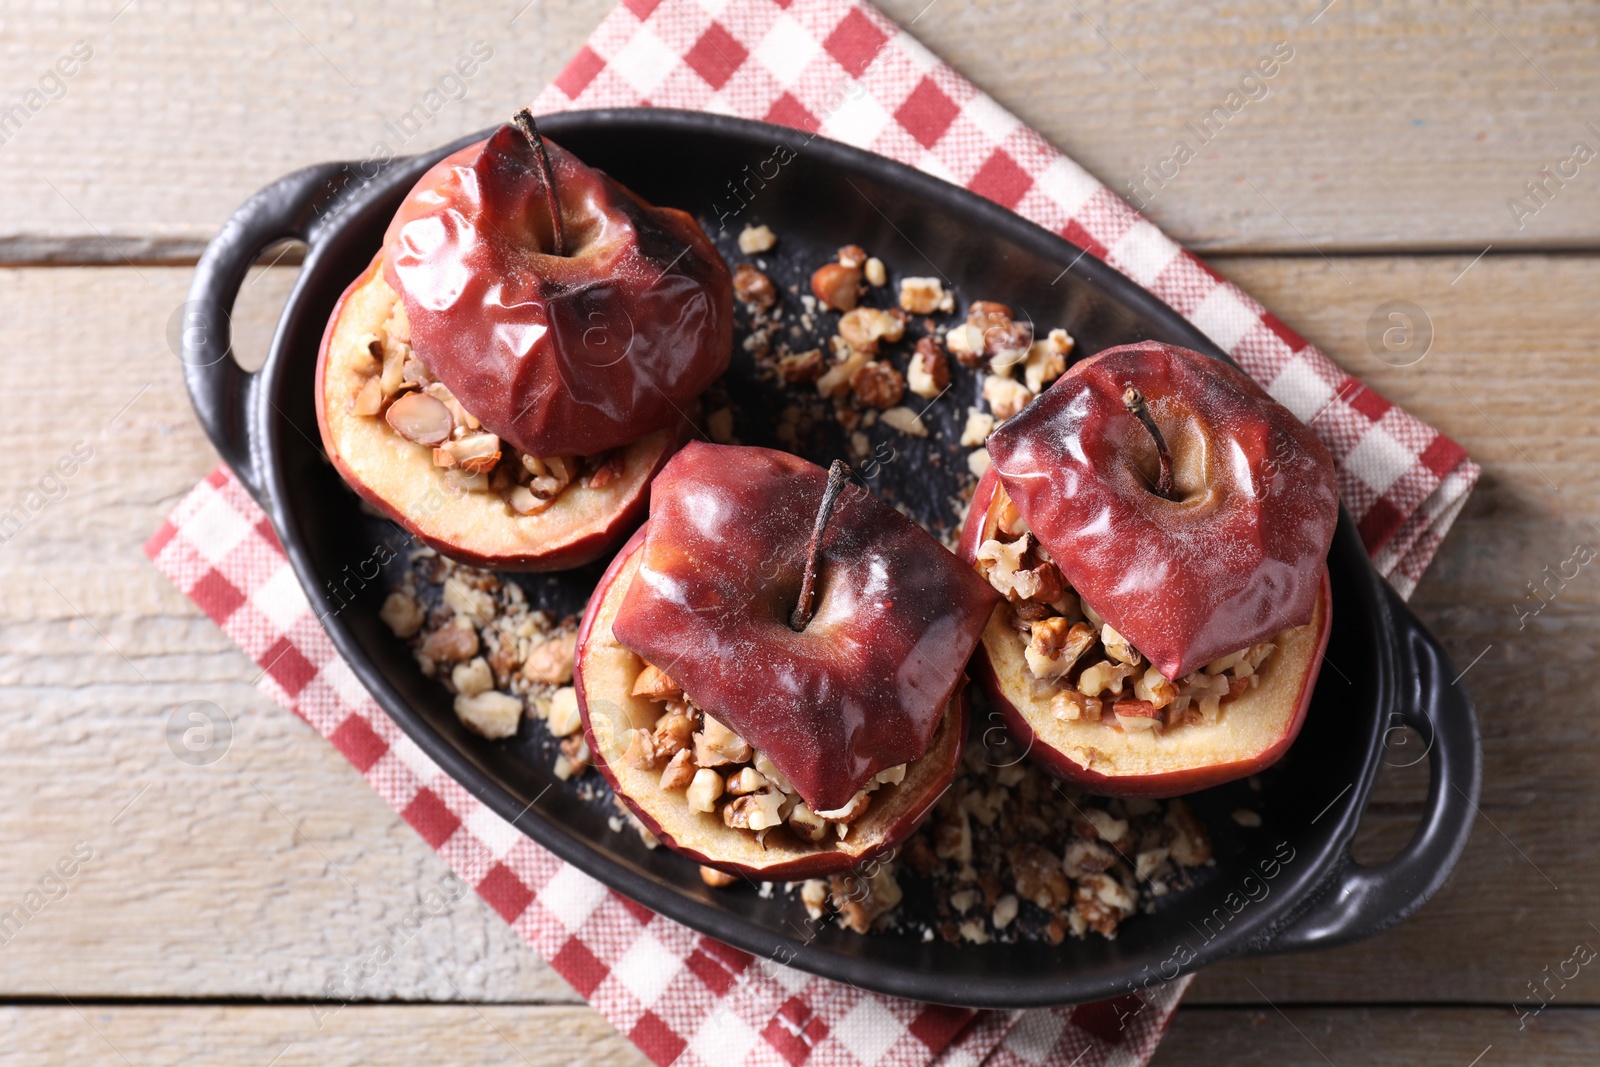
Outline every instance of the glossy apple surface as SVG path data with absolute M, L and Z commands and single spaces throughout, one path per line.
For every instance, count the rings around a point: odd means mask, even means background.
M 507 124 L 485 141 L 451 155 L 428 171 L 409 194 L 387 231 L 383 255 L 385 280 L 404 297 L 416 356 L 484 426 L 526 454 L 540 457 L 596 454 L 675 427 L 699 395 L 728 368 L 732 335 L 731 278 L 723 260 L 690 215 L 651 205 L 547 140 L 567 241 L 567 256 L 554 255 L 548 201 L 532 148 L 521 132 Z
M 1182 677 L 1212 660 L 1310 619 L 1322 585 L 1325 560 L 1337 520 L 1338 500 L 1332 458 L 1311 430 L 1243 373 L 1198 353 L 1155 341 L 1106 350 L 1074 365 L 1031 405 L 997 429 L 987 442 L 994 469 L 1023 517 L 1073 587 L 1168 678 Z M 1156 449 L 1147 431 L 1122 405 L 1129 384 L 1140 390 L 1171 451 L 1177 500 L 1156 495 Z
M 692 443 L 675 456 L 656 479 L 640 564 L 613 625 L 617 638 L 675 679 L 698 705 L 768 756 L 815 811 L 839 809 L 877 772 L 919 759 L 931 744 L 997 594 L 919 526 L 867 492 L 849 484 L 835 506 L 822 541 L 815 616 L 801 633 L 790 628 L 812 527 L 828 474 L 807 460 L 774 450 Z
M 1170 797 L 1197 791 L 1258 772 L 1275 763 L 1290 747 L 1304 723 L 1331 629 L 1331 604 L 1326 567 L 1319 572 L 1311 620 L 1276 639 L 1278 647 L 1257 672 L 1261 681 L 1225 703 L 1219 723 L 1186 725 L 1167 730 L 1126 732 L 1107 722 L 1062 721 L 1051 712 L 1050 699 L 1057 686 L 1034 679 L 1024 656 L 1026 640 L 1010 626 L 1008 604 L 995 608 L 972 662 L 972 675 L 1030 758 L 1053 773 L 1092 792 L 1108 796 Z M 979 481 L 958 552 L 971 566 L 981 543 L 994 537 L 1006 495 L 992 469 Z
M 632 768 L 623 759 L 630 730 L 654 726 L 662 705 L 630 694 L 645 662 L 617 638 L 613 624 L 639 569 L 648 524 L 620 551 L 595 590 L 579 632 L 574 677 L 581 717 L 596 767 L 637 817 L 663 842 L 697 862 L 758 880 L 798 880 L 851 870 L 889 852 L 912 833 L 932 809 L 958 769 L 967 728 L 968 704 L 963 685 L 943 705 L 930 743 L 899 784 L 878 787 L 866 812 L 850 826 L 848 836 L 814 845 L 800 841 L 785 827 L 773 829 L 760 841 L 747 831 L 726 828 L 717 814 L 696 812 L 686 804 L 682 793 L 668 793 L 659 787 L 661 771 Z
M 334 466 L 356 492 L 426 544 L 459 561 L 495 569 L 549 571 L 573 568 L 601 557 L 645 517 L 650 480 L 682 441 L 678 429 L 658 430 L 626 447 L 621 475 L 597 490 L 575 481 L 543 512 L 525 516 L 513 515 L 498 495 L 454 490 L 442 470 L 434 464 L 430 449 L 396 435 L 382 418 L 354 415 L 350 404 L 367 377 L 358 369 L 366 340 L 381 330 L 397 296 L 381 277 L 377 260 L 342 295 L 324 335 L 315 375 L 315 403 L 323 445 Z

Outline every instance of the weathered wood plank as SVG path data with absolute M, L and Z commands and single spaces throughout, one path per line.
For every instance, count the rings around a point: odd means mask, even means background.
M 1281 1012 L 1257 997 L 1258 1009 L 1180 1009 L 1152 1061 L 1152 1067 L 1176 1067 L 1181 1064 L 1228 1064 L 1232 1067 L 1325 1067 L 1329 1064 L 1404 1065 L 1423 1063 L 1468 1067 L 1536 1063 L 1544 1067 L 1591 1064 L 1600 1030 L 1600 1012 L 1549 1009 L 1522 1031 L 1512 1010 L 1471 1008 L 1286 1008 Z
M 1039 5 L 1009 0 L 957 4 L 883 0 L 886 12 L 1120 193 L 1129 194 L 1177 238 L 1199 249 L 1278 252 L 1575 247 L 1600 247 L 1600 165 L 1572 162 L 1577 141 L 1600 150 L 1600 133 L 1587 124 L 1600 112 L 1600 17 L 1580 0 L 1413 5 L 1279 4 L 1258 0 L 1231 4 Z M 106 262 L 191 259 L 244 197 L 286 171 L 325 159 L 368 159 L 381 141 L 391 151 L 414 151 L 491 124 L 537 93 L 578 47 L 614 2 L 434 4 L 405 0 L 358 12 L 306 3 L 204 7 L 187 0 L 159 7 L 73 0 L 6 14 L 4 109 L 46 80 L 42 109 L 1 132 L 0 177 L 8 199 L 0 218 L 0 260 Z M 52 66 L 81 40 L 92 53 L 65 82 L 50 81 Z M 493 52 L 466 81 L 449 81 L 457 61 L 473 59 L 474 42 Z M 1277 47 L 1286 59 L 1270 79 L 1241 83 Z M 443 104 L 401 130 L 402 118 L 437 89 Z M 1170 162 L 1180 141 L 1194 154 L 1186 163 Z M 1508 204 L 1520 196 L 1535 214 L 1516 215 Z M 1542 199 L 1526 200 L 1529 181 L 1543 182 Z
M 6 945 L 0 992 L 14 996 L 318 997 L 349 965 L 365 960 L 446 869 L 328 745 L 249 687 L 256 669 L 144 560 L 138 548 L 174 502 L 216 462 L 193 421 L 164 329 L 187 289 L 187 270 L 147 268 L 0 270 L 0 352 L 5 353 L 7 418 L 0 421 L 0 511 L 21 500 L 80 439 L 95 449 L 65 489 L 0 551 L 0 831 L 0 902 L 16 901 L 80 840 L 97 850 L 60 898 Z M 1589 359 L 1599 335 L 1591 313 L 1600 257 L 1487 257 L 1451 288 L 1469 257 L 1338 259 L 1348 282 L 1321 260 L 1229 260 L 1223 267 L 1353 370 L 1454 434 L 1488 466 L 1489 475 L 1415 599 L 1462 664 L 1494 645 L 1466 678 L 1483 711 L 1488 767 L 1483 821 L 1452 884 L 1416 918 L 1376 941 L 1325 954 L 1219 966 L 1195 984 L 1193 1000 L 1255 1004 L 1251 982 L 1285 1002 L 1437 1000 L 1509 1003 L 1587 934 L 1587 889 L 1598 873 L 1580 830 L 1599 818 L 1600 739 L 1585 695 L 1600 686 L 1593 645 L 1600 590 L 1591 567 L 1521 632 L 1512 604 L 1545 562 L 1559 563 L 1592 514 L 1600 457 Z M 359 992 L 371 999 L 571 1000 L 571 992 L 471 895 L 422 927 Z M 1377 302 L 1410 298 L 1432 311 L 1440 345 L 1415 367 L 1386 368 L 1365 350 L 1364 324 Z M 168 707 L 187 699 L 211 699 L 228 710 L 238 730 L 232 751 L 214 767 L 187 767 L 172 757 L 163 736 Z M 248 287 L 236 322 L 245 347 L 263 344 L 290 273 L 279 268 Z M 1371 820 L 1374 847 L 1397 844 L 1416 805 L 1397 782 Z M 1572 987 L 1573 1001 L 1600 1002 L 1586 975 Z
M 272 1065 L 276 1067 L 325 1067 L 431 1063 L 472 1064 L 514 1064 L 537 1067 L 582 1063 L 615 1067 L 643 1067 L 649 1061 L 596 1013 L 586 1007 L 446 1005 L 366 1006 L 309 1005 L 297 1006 L 37 1006 L 0 1008 L 0 1043 L 6 1050 L 7 1063 L 22 1067 L 165 1065 Z

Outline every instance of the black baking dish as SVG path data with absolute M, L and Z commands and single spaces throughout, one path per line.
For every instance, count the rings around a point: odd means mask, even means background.
M 555 779 L 538 745 L 486 742 L 460 727 L 444 689 L 422 677 L 409 650 L 376 619 L 377 588 L 323 620 L 336 646 L 384 709 L 426 753 L 492 809 L 551 851 L 648 908 L 752 953 L 886 994 L 957 1005 L 1008 1007 L 1078 1002 L 1111 996 L 1231 956 L 1330 946 L 1369 936 L 1408 916 L 1440 887 L 1465 844 L 1476 813 L 1481 761 L 1475 713 L 1440 645 L 1373 570 L 1352 523 L 1342 517 L 1330 554 L 1335 623 L 1305 730 L 1283 763 L 1260 777 L 1261 792 L 1247 795 L 1265 825 L 1247 830 L 1227 817 L 1247 796 L 1243 782 L 1198 794 L 1190 801 L 1212 830 L 1217 862 L 1196 883 L 1125 923 L 1116 940 L 972 945 L 824 929 L 802 939 L 798 902 L 705 889 L 687 860 L 608 829 L 608 811 Z M 974 194 L 870 153 L 771 125 L 700 113 L 621 109 L 552 115 L 540 121 L 544 133 L 653 201 L 690 210 L 716 236 L 718 217 L 731 213 L 769 223 L 782 235 L 780 252 L 815 266 L 844 244 L 860 243 L 906 273 L 942 273 L 964 297 L 1000 298 L 1025 309 L 1037 324 L 1063 325 L 1079 340 L 1078 355 L 1151 337 L 1227 357 L 1161 301 L 1079 248 Z M 380 164 L 326 164 L 290 174 L 247 201 L 211 244 L 195 271 L 183 356 L 194 408 L 219 452 L 265 508 L 313 604 L 343 567 L 371 555 L 371 520 L 320 453 L 311 378 L 326 321 L 340 292 L 369 263 L 400 200 L 429 165 L 482 134 L 422 155 Z M 1406 849 L 1379 867 L 1355 865 L 1349 849 L 1392 729 L 1414 728 L 1426 741 L 1432 778 L 1421 824 Z M 227 318 L 249 266 L 271 245 L 288 237 L 306 242 L 306 258 L 261 370 L 248 374 L 232 359 Z M 596 570 L 524 584 L 567 611 L 581 607 Z M 751 171 L 772 175 L 752 197 L 736 194 Z M 902 494 L 916 496 L 914 464 L 902 464 Z

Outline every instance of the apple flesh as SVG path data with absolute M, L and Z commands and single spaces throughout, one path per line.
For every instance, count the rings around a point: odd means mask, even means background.
M 1011 626 L 1011 606 L 1001 603 L 991 615 L 972 663 L 972 675 L 1031 759 L 1060 777 L 1094 793 L 1109 796 L 1171 797 L 1193 792 L 1253 774 L 1274 764 L 1288 749 L 1302 728 L 1332 626 L 1329 583 L 1325 565 L 1316 576 L 1317 594 L 1309 621 L 1273 636 L 1276 648 L 1256 672 L 1259 682 L 1223 703 L 1220 722 L 1176 725 L 1165 730 L 1123 731 L 1108 710 L 1101 721 L 1057 719 L 1050 700 L 1058 686 L 1035 678 L 1024 656 L 1028 640 Z M 958 552 L 962 559 L 975 566 L 978 547 L 994 537 L 1008 497 L 993 469 L 979 481 Z
M 799 457 L 770 449 L 691 443 L 668 463 L 652 487 L 651 516 L 637 571 L 614 623 L 616 638 L 675 679 L 694 703 L 767 756 L 815 811 L 841 809 L 877 773 L 918 759 L 929 750 L 997 594 L 917 524 L 857 486 L 847 485 L 834 505 L 820 542 L 814 615 L 799 632 L 792 625 L 827 471 Z
M 987 442 L 993 468 L 1020 513 L 1075 590 L 1170 680 L 1182 677 L 1220 657 L 1312 619 L 1339 507 L 1332 457 L 1308 427 L 1239 370 L 1202 354 L 1155 341 L 1113 348 L 1075 364 L 1033 403 L 997 429 Z M 1152 436 L 1124 404 L 1127 387 L 1137 387 L 1170 450 L 1174 490 L 1171 500 L 1157 493 L 1157 451 Z
M 445 470 L 435 465 L 430 448 L 405 439 L 391 429 L 382 416 L 357 415 L 351 407 L 369 375 L 359 369 L 366 358 L 365 343 L 387 320 L 398 296 L 384 280 L 376 260 L 342 295 L 323 338 L 315 376 L 315 403 L 323 445 L 336 469 L 357 493 L 426 544 L 459 561 L 492 569 L 550 571 L 577 567 L 601 557 L 644 518 L 650 482 L 680 444 L 683 432 L 673 427 L 648 433 L 613 456 L 621 471 L 602 487 L 590 488 L 581 478 L 572 482 L 542 512 L 517 516 L 497 494 L 463 491 L 452 486 Z
M 700 864 L 759 881 L 783 881 L 822 877 L 854 869 L 889 853 L 918 827 L 948 786 L 959 766 L 968 721 L 968 702 L 962 686 L 943 704 L 929 747 L 909 765 L 901 783 L 881 786 L 872 794 L 870 805 L 841 840 L 831 833 L 818 845 L 802 841 L 785 826 L 768 831 L 760 840 L 750 832 L 726 827 L 718 814 L 695 811 L 681 794 L 660 788 L 661 771 L 631 767 L 623 758 L 631 730 L 653 726 L 662 706 L 631 693 L 646 662 L 618 639 L 613 625 L 639 570 L 647 527 L 638 531 L 613 561 L 594 592 L 578 635 L 574 679 L 585 735 L 596 766 L 624 803 L 659 840 Z
M 557 254 L 550 198 L 532 139 L 510 124 L 441 161 L 422 176 L 388 227 L 383 252 L 383 278 L 404 299 L 415 355 L 483 425 L 528 456 L 594 455 L 662 430 L 674 430 L 699 396 L 729 365 L 732 340 L 732 286 L 727 265 L 693 219 L 682 211 L 654 206 L 552 143 L 544 140 L 563 226 L 565 254 Z

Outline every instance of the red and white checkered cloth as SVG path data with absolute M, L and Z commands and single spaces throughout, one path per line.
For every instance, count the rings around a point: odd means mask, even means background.
M 944 1064 L 1104 1067 L 1147 1063 L 1188 980 L 1098 1004 L 1017 1012 L 971 1011 L 904 1002 L 812 977 L 727 947 L 660 917 L 610 891 L 533 843 L 453 782 L 385 716 L 333 649 L 288 564 L 265 516 L 224 467 L 191 492 L 146 547 L 154 563 L 265 669 L 260 686 L 337 746 L 382 796 L 585 998 L 656 1063 L 836 1067 Z M 1480 474 L 1458 445 L 1351 378 L 1233 285 L 1224 281 L 866 3 L 836 0 L 624 0 L 534 106 L 535 111 L 649 105 L 711 110 L 776 122 L 870 149 L 975 190 L 1073 241 L 1151 290 L 1196 324 L 1319 433 L 1339 464 L 1341 495 L 1378 567 L 1403 594 L 1411 591 Z

